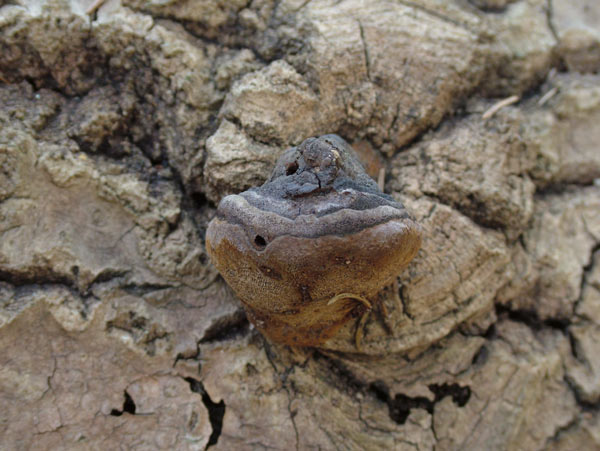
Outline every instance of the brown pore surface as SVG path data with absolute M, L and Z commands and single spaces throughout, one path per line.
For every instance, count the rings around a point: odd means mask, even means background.
M 243 302 L 251 320 L 259 330 L 275 342 L 298 346 L 320 346 L 346 322 L 364 310 L 364 306 L 356 301 L 343 298 L 330 305 L 329 300 L 342 293 L 349 293 L 371 299 L 400 273 L 416 255 L 421 243 L 420 226 L 410 219 L 394 220 L 347 235 L 327 235 L 309 238 L 286 235 L 279 236 L 262 248 L 252 243 L 243 227 L 215 218 L 209 226 L 206 240 L 208 254 L 226 280 Z

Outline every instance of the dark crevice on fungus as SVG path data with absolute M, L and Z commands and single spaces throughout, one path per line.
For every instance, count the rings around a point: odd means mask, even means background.
M 225 411 L 225 404 L 223 400 L 217 403 L 214 402 L 206 391 L 202 382 L 188 376 L 184 381 L 188 382 L 192 391 L 201 395 L 204 404 L 208 411 L 209 419 L 212 428 L 212 432 L 206 447 L 206 450 L 217 443 L 221 433 Z
M 262 236 L 258 235 L 256 235 L 254 241 L 256 245 L 260 248 L 264 248 L 266 245 L 267 244 L 265 240 Z
M 289 163 L 286 167 L 286 175 L 289 176 L 294 174 L 298 171 L 299 167 L 297 162 L 295 161 L 291 163 Z

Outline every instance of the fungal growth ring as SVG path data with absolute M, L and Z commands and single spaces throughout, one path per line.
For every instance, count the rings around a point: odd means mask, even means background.
M 285 151 L 278 161 L 269 180 L 263 185 L 236 195 L 227 196 L 219 204 L 216 216 L 209 224 L 206 237 L 207 251 L 216 267 L 241 300 L 252 323 L 272 341 L 295 346 L 322 346 L 346 322 L 368 311 L 378 292 L 391 283 L 416 255 L 421 243 L 421 228 L 401 204 L 379 190 L 377 185 L 365 172 L 352 148 L 338 135 L 325 135 L 318 138 L 309 138 L 298 146 Z

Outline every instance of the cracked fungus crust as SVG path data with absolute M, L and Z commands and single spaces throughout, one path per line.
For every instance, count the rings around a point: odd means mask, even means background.
M 309 138 L 299 145 L 286 151 L 279 159 L 269 180 L 262 186 L 223 199 L 219 205 L 216 216 L 209 225 L 206 238 L 207 251 L 216 267 L 244 304 L 249 318 L 262 333 L 275 342 L 299 346 L 322 346 L 345 322 L 363 313 L 366 306 L 349 298 L 328 304 L 332 298 L 343 293 L 349 293 L 371 299 L 400 273 L 417 253 L 421 242 L 421 229 L 401 204 L 379 190 L 376 183 L 368 177 L 350 146 L 337 135 L 325 135 L 318 138 Z

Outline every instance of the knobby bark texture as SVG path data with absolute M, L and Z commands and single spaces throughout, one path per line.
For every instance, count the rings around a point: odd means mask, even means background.
M 600 449 L 600 6 L 596 0 L 311 0 L 0 0 L 0 449 L 242 449 L 555 450 Z M 354 145 L 372 175 L 385 170 L 385 190 L 408 207 L 425 229 L 422 249 L 398 282 L 380 295 L 389 315 L 373 312 L 366 321 L 361 352 L 354 346 L 355 323 L 346 326 L 320 350 L 292 350 L 268 342 L 248 323 L 239 303 L 208 260 L 204 246 L 204 232 L 220 198 L 264 182 L 281 151 L 307 137 L 335 132 Z M 483 113 L 500 99 L 516 94 L 520 100 L 484 120 Z

